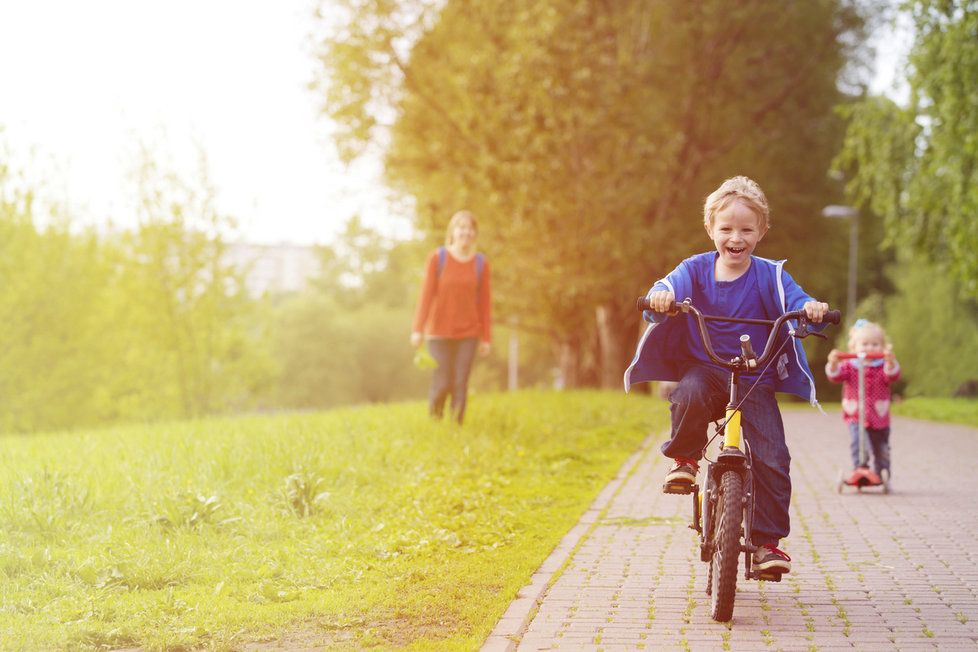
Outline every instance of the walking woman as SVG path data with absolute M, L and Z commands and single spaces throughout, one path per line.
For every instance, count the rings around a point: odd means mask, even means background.
M 449 222 L 446 233 L 445 246 L 439 247 L 429 255 L 411 336 L 411 346 L 420 347 L 426 338 L 429 352 L 438 365 L 434 371 L 429 396 L 429 410 L 433 417 L 442 417 L 447 396 L 451 394 L 451 414 L 461 424 L 464 418 L 468 380 L 475 354 L 488 355 L 490 348 L 491 324 L 491 290 L 489 265 L 484 255 L 475 251 L 478 228 L 476 217 L 470 212 L 463 210 L 454 214 Z

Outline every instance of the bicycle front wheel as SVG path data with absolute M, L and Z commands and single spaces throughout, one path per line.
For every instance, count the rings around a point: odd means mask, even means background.
M 738 559 L 741 552 L 741 540 L 743 516 L 743 485 L 741 475 L 735 471 L 728 471 L 722 474 L 719 485 L 719 493 L 714 516 L 714 547 L 710 568 L 711 590 L 711 615 L 714 620 L 721 622 L 729 621 L 732 617 L 736 590 Z

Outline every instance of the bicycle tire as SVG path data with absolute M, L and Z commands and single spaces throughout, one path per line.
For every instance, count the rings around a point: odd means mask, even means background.
M 714 516 L 715 528 L 714 550 L 711 562 L 710 576 L 711 582 L 711 616 L 715 621 L 726 622 L 732 619 L 735 598 L 738 567 L 738 559 L 741 553 L 741 537 L 743 517 L 743 487 L 741 475 L 735 471 L 725 471 L 722 476 L 719 485 L 720 491 Z
M 705 590 L 708 596 L 712 594 L 712 555 L 709 551 L 716 538 L 715 519 L 713 515 L 716 498 L 713 494 L 715 490 L 713 486 L 711 469 L 708 468 L 705 476 L 703 488 L 703 504 L 701 512 L 701 539 L 700 560 L 706 562 L 708 571 Z

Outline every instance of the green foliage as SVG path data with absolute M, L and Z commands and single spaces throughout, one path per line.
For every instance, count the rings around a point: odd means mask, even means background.
M 192 186 L 159 171 L 150 160 L 141 170 L 142 218 L 137 232 L 124 234 L 117 241 L 126 272 L 118 276 L 118 297 L 124 301 L 124 312 L 119 317 L 123 330 L 119 352 L 142 376 L 157 379 L 166 392 L 155 393 L 151 385 L 134 397 L 133 413 L 127 417 L 152 415 L 158 409 L 164 415 L 195 416 L 247 407 L 253 385 L 268 371 L 262 368 L 264 348 L 248 329 L 249 305 L 241 273 L 225 261 L 225 236 L 233 226 L 228 218 L 216 212 L 210 188 Z
M 217 515 L 221 507 L 220 497 L 216 495 L 206 496 L 202 494 L 188 491 L 163 500 L 152 520 L 162 527 L 169 529 L 180 528 L 197 529 L 208 523 L 215 523 Z
M 229 222 L 214 211 L 210 192 L 160 172 L 152 162 L 145 163 L 140 183 L 143 200 L 140 226 L 134 231 L 99 237 L 90 231 L 75 229 L 67 219 L 36 214 L 31 192 L 12 178 L 0 176 L 0 396 L 0 428 L 27 431 L 136 420 L 189 416 L 249 408 L 271 377 L 271 363 L 255 325 L 254 305 L 244 296 L 239 275 L 224 262 L 224 235 Z
M 963 381 L 978 378 L 978 311 L 973 301 L 963 296 L 960 286 L 937 266 L 906 252 L 885 270 L 894 287 L 893 293 L 875 293 L 862 300 L 855 316 L 879 322 L 886 330 L 902 369 L 902 377 L 894 389 L 907 396 L 949 397 Z M 834 346 L 846 350 L 848 333 L 840 328 Z
M 480 218 L 484 245 L 493 260 L 495 292 L 500 316 L 518 315 L 523 327 L 546 334 L 563 349 L 568 366 L 601 366 L 601 382 L 613 377 L 616 385 L 639 326 L 631 299 L 686 256 L 709 246 L 701 227 L 701 199 L 724 178 L 740 172 L 757 177 L 770 194 L 777 225 L 760 254 L 787 258 L 813 271 L 828 261 L 829 246 L 799 248 L 796 243 L 822 237 L 811 225 L 828 192 L 825 170 L 839 138 L 839 125 L 831 110 L 839 98 L 836 83 L 863 25 L 849 3 L 691 2 L 684 1 L 596 3 L 555 0 L 521 3 L 493 2 L 341 2 L 349 17 L 324 41 L 321 54 L 326 111 L 340 126 L 340 145 L 351 155 L 374 143 L 386 147 L 385 173 L 392 184 L 415 202 L 419 226 L 433 242 L 457 207 L 470 207 Z M 837 285 L 836 267 L 830 265 L 817 285 L 800 278 L 812 292 L 825 296 Z M 828 230 L 825 240 L 835 245 L 839 236 Z M 394 117 L 389 133 L 380 127 Z
M 423 371 L 430 371 L 437 368 L 437 362 L 430 354 L 425 346 L 421 346 L 416 351 L 413 358 L 413 363 L 416 368 Z
M 299 295 L 285 301 L 279 310 L 274 329 L 274 352 L 281 365 L 278 402 L 284 407 L 303 408 L 324 407 L 357 402 L 375 402 L 421 396 L 428 376 L 412 365 L 413 351 L 407 342 L 412 314 L 408 309 L 369 305 L 356 309 L 344 309 L 329 298 L 317 295 Z
M 288 476 L 285 480 L 283 495 L 286 504 L 291 512 L 300 517 L 308 517 L 321 510 L 321 506 L 329 498 L 330 493 L 324 489 L 327 480 L 314 472 L 300 470 Z
M 921 128 L 915 123 L 913 114 L 887 98 L 870 97 L 858 102 L 844 105 L 838 110 L 847 123 L 847 131 L 843 145 L 833 165 L 848 176 L 846 189 L 851 201 L 865 213 L 886 216 L 889 229 L 899 232 L 904 216 L 903 198 L 913 172 L 916 143 Z
M 975 98 L 978 75 L 978 8 L 972 0 L 909 0 L 902 5 L 913 21 L 915 38 L 909 58 L 910 105 L 904 110 L 880 98 L 869 98 L 849 111 L 850 126 L 838 165 L 851 171 L 848 190 L 855 200 L 886 217 L 892 241 L 909 241 L 917 250 L 945 266 L 973 298 L 978 290 L 978 222 L 973 218 L 978 211 L 978 103 Z
M 978 313 L 973 302 L 962 298 L 959 286 L 935 265 L 929 265 L 910 257 L 904 257 L 890 272 L 898 287 L 895 294 L 884 299 L 885 319 L 882 323 L 886 327 L 901 365 L 908 396 L 950 396 L 963 381 L 978 377 Z
M 431 422 L 422 403 L 351 409 L 320 414 L 204 420 L 31 437 L 4 437 L 0 449 L 0 564 L 4 607 L 0 612 L 0 649 L 72 649 L 119 647 L 155 649 L 240 649 L 252 641 L 296 633 L 308 645 L 397 648 L 477 649 L 517 593 L 650 430 L 667 426 L 666 404 L 619 393 L 531 393 L 480 396 L 471 403 L 466 428 Z

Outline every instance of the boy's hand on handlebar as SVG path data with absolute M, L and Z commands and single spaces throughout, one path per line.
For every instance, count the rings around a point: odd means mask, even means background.
M 828 312 L 829 308 L 827 303 L 815 301 L 809 301 L 804 304 L 803 309 L 805 312 L 808 319 L 814 323 L 822 323 L 824 315 Z
M 653 312 L 664 313 L 675 315 L 677 312 L 674 307 L 675 299 L 674 293 L 664 290 L 659 290 L 651 293 L 648 298 L 650 308 Z

